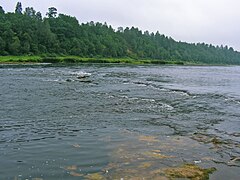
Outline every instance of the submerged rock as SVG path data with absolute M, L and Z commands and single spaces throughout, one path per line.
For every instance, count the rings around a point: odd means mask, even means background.
M 71 170 L 70 175 L 76 177 L 80 177 L 84 175 L 76 172 L 72 171 Z
M 146 169 L 152 166 L 152 163 L 150 162 L 145 162 L 141 163 L 138 167 L 139 168 Z
M 106 179 L 104 176 L 99 173 L 92 173 L 94 174 L 89 174 L 86 176 L 85 177 L 86 179 L 91 180 L 102 180 Z
M 216 168 L 212 168 L 204 169 L 200 167 L 193 164 L 186 164 L 179 167 L 170 168 L 166 168 L 162 170 L 166 177 L 171 178 L 188 178 L 194 180 L 205 180 L 209 179 L 209 174 L 214 173 L 212 172 L 216 171 Z
M 76 170 L 77 170 L 77 166 L 75 165 L 70 165 L 72 166 L 68 166 L 63 169 L 67 170 L 71 170 L 69 171 Z
M 139 141 L 144 141 L 153 143 L 151 142 L 158 142 L 160 141 L 156 138 L 158 137 L 152 136 L 145 136 L 141 135 L 143 136 L 139 136 Z
M 144 155 L 145 155 L 152 158 L 160 159 L 175 158 L 174 156 L 170 156 L 161 154 L 160 153 L 152 152 L 145 152 Z

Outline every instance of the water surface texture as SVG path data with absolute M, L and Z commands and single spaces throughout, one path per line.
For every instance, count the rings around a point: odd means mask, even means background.
M 104 179 L 126 179 L 137 178 L 154 179 L 155 177 L 170 178 L 164 174 L 166 168 L 177 167 L 187 163 L 195 164 L 203 168 L 213 167 L 218 169 L 210 175 L 210 179 L 239 179 L 240 166 L 240 67 L 234 66 L 225 67 L 173 66 L 92 65 L 56 66 L 50 65 L 0 65 L 0 179 L 7 180 L 39 180 Z

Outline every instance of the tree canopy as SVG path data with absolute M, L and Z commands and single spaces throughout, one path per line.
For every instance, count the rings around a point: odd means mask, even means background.
M 147 31 L 143 32 L 136 27 L 126 28 L 120 27 L 116 30 L 106 23 L 93 22 L 83 23 L 80 24 L 76 18 L 65 14 L 58 14 L 55 7 L 48 8 L 47 17 L 43 18 L 41 13 L 36 11 L 33 7 L 26 7 L 24 12 L 22 12 L 22 6 L 19 1 L 16 6 L 15 13 L 5 12 L 0 5 L 0 55 L 40 55 L 45 54 L 68 55 L 74 55 L 84 57 L 111 57 L 115 58 L 129 57 L 135 59 L 154 59 L 186 61 L 206 63 L 229 64 L 240 64 L 240 53 L 236 51 L 231 47 L 225 46 L 214 46 L 210 44 L 200 43 L 194 43 L 178 42 L 173 39 L 158 32 L 152 33 Z

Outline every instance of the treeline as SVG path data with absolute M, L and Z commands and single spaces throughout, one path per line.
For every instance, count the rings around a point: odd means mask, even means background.
M 169 37 L 163 35 L 158 32 L 154 33 L 144 32 L 135 27 L 129 28 L 125 28 L 120 27 L 116 30 L 106 24 L 92 22 L 79 24 L 78 20 L 74 17 L 62 14 L 57 14 L 57 8 L 51 7 L 43 19 L 41 12 L 37 12 L 31 7 L 27 7 L 24 11 L 20 2 L 18 2 L 14 13 L 6 13 L 0 5 L 0 55 L 4 56 L 9 55 L 74 55 L 82 57 L 117 58 L 129 57 L 135 59 L 153 59 L 207 63 L 226 64 L 240 64 L 240 53 L 226 46 L 214 46 L 203 43 L 191 44 L 183 42 L 178 42 Z

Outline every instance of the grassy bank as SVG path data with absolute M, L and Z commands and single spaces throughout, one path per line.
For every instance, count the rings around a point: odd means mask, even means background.
M 62 56 L 52 57 L 32 56 L 0 56 L 0 63 L 3 64 L 9 64 L 28 63 L 112 63 L 125 64 L 123 63 L 130 64 L 172 64 L 183 65 L 184 63 L 180 61 L 174 61 L 158 60 L 142 59 L 138 60 L 129 58 L 86 58 L 75 56 Z

